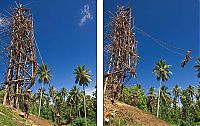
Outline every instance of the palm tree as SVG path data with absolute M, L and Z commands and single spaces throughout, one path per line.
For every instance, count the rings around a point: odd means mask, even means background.
M 170 96 L 170 92 L 168 91 L 168 87 L 167 87 L 163 85 L 161 88 L 160 96 L 160 100 L 161 98 L 165 103 L 169 103 L 171 100 Z
M 48 99 L 48 94 L 47 94 L 45 89 L 41 87 L 42 88 L 39 88 L 36 92 L 36 100 L 39 100 L 39 108 L 41 112 L 41 109 L 40 106 L 41 108 L 40 104 L 43 104 L 41 105 L 48 103 L 46 102 Z M 42 94 L 42 95 L 41 96 L 41 94 Z
M 68 94 L 67 88 L 66 90 L 63 86 L 63 89 L 62 87 L 60 91 L 64 101 L 66 101 L 66 98 Z
M 39 80 L 38 78 L 39 82 L 40 84 L 41 82 L 42 86 L 41 88 L 43 89 L 44 88 L 43 85 L 45 84 L 49 84 L 50 81 L 52 77 L 50 74 L 51 70 L 50 68 L 49 70 L 46 64 L 42 64 L 44 65 L 39 66 L 37 73 L 39 76 Z M 39 109 L 38 116 L 40 116 L 41 102 L 42 93 L 41 91 L 40 98 Z
M 37 99 L 38 95 L 37 92 L 33 94 L 31 94 L 31 102 L 30 100 L 31 104 L 30 102 L 31 108 L 30 106 L 31 110 L 31 113 L 36 114 L 38 110 L 36 109 L 38 108 Z M 39 96 L 40 96 L 40 95 L 39 94 Z
M 191 85 L 189 85 L 187 89 L 186 89 L 189 94 L 192 101 L 191 101 L 193 104 L 193 96 L 195 95 L 195 91 L 193 90 L 195 90 L 193 86 Z
M 160 100 L 160 91 L 162 84 L 162 82 L 167 81 L 169 78 L 170 76 L 168 75 L 173 73 L 168 69 L 172 66 L 170 65 L 166 65 L 165 61 L 161 59 L 158 63 L 157 61 L 153 69 L 153 73 L 156 75 L 158 81 L 159 79 L 160 83 L 159 90 L 158 98 L 157 113 L 157 117 L 159 117 Z
M 155 89 L 154 87 L 150 87 L 149 92 L 148 90 L 147 103 L 148 111 L 149 109 L 151 113 L 153 113 L 153 109 L 155 104 L 154 104 L 156 100 L 156 96 Z
M 55 103 L 55 98 L 54 100 L 57 90 L 56 92 L 56 88 L 54 86 L 50 86 L 49 89 L 49 94 L 51 98 L 53 103 Z
M 179 97 L 181 93 L 181 90 L 179 86 L 178 85 L 177 83 L 174 88 L 173 87 L 172 92 L 174 96 L 174 107 L 175 109 L 173 110 L 177 111 L 176 108 L 177 99 L 179 104 Z M 180 108 L 180 105 L 179 106 Z
M 61 91 L 57 91 L 54 97 L 55 104 L 54 105 L 56 112 L 57 113 L 61 113 L 61 110 L 60 112 L 62 104 L 64 103 L 64 99 Z
M 77 86 L 73 86 L 73 87 L 69 92 L 68 100 L 67 98 L 69 104 L 71 108 L 70 111 L 71 111 L 73 106 L 74 105 L 75 105 L 75 109 L 78 110 L 79 117 L 80 115 L 80 110 L 79 106 L 82 98 L 83 96 L 80 91 L 80 90 Z M 70 116 L 71 116 L 71 112 L 70 112 Z
M 196 64 L 193 68 L 195 69 L 197 73 L 197 77 L 200 78 L 200 57 L 198 57 L 197 60 Z
M 200 81 L 197 88 L 196 95 L 197 105 L 200 106 Z
M 89 70 L 85 68 L 85 65 L 81 66 L 78 66 L 75 70 L 74 68 L 74 73 L 72 74 L 75 74 L 76 78 L 75 76 L 75 81 L 76 85 L 77 83 L 81 86 L 83 87 L 84 101 L 84 108 L 85 118 L 85 122 L 86 126 L 87 126 L 87 123 L 86 114 L 87 116 L 86 111 L 86 107 L 85 92 L 85 87 L 87 87 L 90 82 L 91 80 L 92 82 L 91 76 L 93 75 L 89 74 Z
M 170 114 L 171 101 L 170 92 L 168 91 L 168 87 L 167 87 L 163 85 L 161 88 L 160 93 L 160 102 L 162 105 L 162 109 L 161 109 L 163 114 L 161 114 L 162 118 L 166 118 L 167 116 L 167 119 L 170 115 L 169 112 Z
M 181 110 L 181 114 L 182 112 L 181 117 L 182 118 L 185 120 L 188 119 L 192 120 L 193 119 L 189 117 L 191 117 L 190 111 L 195 108 L 192 106 L 191 105 L 192 101 L 191 100 L 190 94 L 187 89 L 186 90 L 182 90 L 181 95 L 181 104 L 182 102 Z

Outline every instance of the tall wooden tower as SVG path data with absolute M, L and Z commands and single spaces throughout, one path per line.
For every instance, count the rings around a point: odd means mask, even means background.
M 104 95 L 107 96 L 112 89 L 111 88 L 113 84 L 118 84 L 121 89 L 126 82 L 127 80 L 128 82 L 131 77 L 136 77 L 136 67 L 138 62 L 137 43 L 135 39 L 135 34 L 132 32 L 133 22 L 134 19 L 131 14 L 131 8 L 118 7 L 116 15 L 115 14 L 111 14 L 109 25 L 108 29 L 106 33 L 109 37 L 110 43 L 109 48 L 105 48 L 108 50 L 109 54 L 109 64 L 107 70 L 107 72 L 104 79 Z
M 29 88 L 31 88 L 33 84 L 34 86 L 37 67 L 36 53 L 35 51 L 34 40 L 33 19 L 32 15 L 29 9 L 23 7 L 22 4 L 17 4 L 16 8 L 12 9 L 12 15 L 10 19 L 10 39 L 11 37 L 10 43 L 7 49 L 9 50 L 8 59 L 9 59 L 7 67 L 5 80 L 4 83 L 5 87 L 4 104 L 8 102 L 12 101 L 14 107 L 18 109 L 18 103 L 19 95 L 24 91 Z

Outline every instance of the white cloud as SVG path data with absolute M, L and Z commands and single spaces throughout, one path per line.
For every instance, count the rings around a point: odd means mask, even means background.
M 93 92 L 95 92 L 96 89 L 94 88 L 87 88 L 86 91 L 86 95 L 88 95 L 92 96 Z
M 90 7 L 87 3 L 85 6 L 84 4 L 84 7 L 81 11 L 81 13 L 82 17 L 80 22 L 79 25 L 82 26 L 88 21 L 92 20 L 93 18 L 93 17 L 90 11 Z
M 4 23 L 3 24 L 3 20 L 0 16 L 0 27 L 2 27 Z

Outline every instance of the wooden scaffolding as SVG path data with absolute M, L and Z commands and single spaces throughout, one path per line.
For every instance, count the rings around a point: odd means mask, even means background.
M 132 78 L 130 77 L 136 77 L 136 68 L 138 61 L 137 43 L 135 39 L 135 34 L 132 32 L 133 22 L 134 19 L 131 14 L 131 8 L 118 7 L 117 9 L 117 13 L 115 14 L 110 13 L 111 16 L 108 18 L 110 19 L 106 32 L 104 40 L 105 39 L 110 41 L 109 45 L 105 46 L 105 50 L 110 53 L 109 54 L 109 64 L 107 69 L 107 73 L 105 74 L 104 81 L 104 95 L 108 97 L 112 89 L 112 85 L 117 84 L 119 87 L 121 91 L 122 91 L 124 84 Z
M 17 4 L 16 2 L 16 8 L 10 9 L 12 10 L 11 17 L 9 17 L 9 33 L 10 43 L 8 43 L 8 45 L 6 49 L 8 54 L 6 54 L 8 59 L 4 83 L 5 94 L 4 95 L 3 104 L 8 104 L 12 105 L 12 107 L 18 108 L 19 106 L 19 96 L 26 90 L 30 88 L 34 85 L 37 71 L 37 66 L 38 66 L 36 58 L 36 53 L 34 43 L 33 18 L 30 9 L 25 8 L 21 5 L 23 4 Z

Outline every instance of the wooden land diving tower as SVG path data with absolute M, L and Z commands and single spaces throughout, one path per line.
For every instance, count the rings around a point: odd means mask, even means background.
M 21 4 L 17 4 L 16 3 L 17 7 L 12 9 L 12 14 L 10 21 L 10 36 L 11 38 L 10 43 L 7 49 L 9 50 L 8 58 L 9 60 L 7 66 L 5 80 L 4 82 L 5 92 L 3 104 L 6 104 L 9 100 L 9 105 L 11 101 L 13 106 L 13 107 L 18 108 L 19 106 L 19 97 L 26 89 L 30 88 L 34 85 L 35 81 L 35 78 L 37 70 L 37 66 L 38 66 L 36 58 L 36 53 L 34 43 L 33 17 L 29 9 L 23 8 Z
M 133 22 L 134 19 L 131 14 L 131 8 L 118 7 L 116 15 L 112 14 L 112 17 L 110 17 L 111 21 L 109 23 L 108 31 L 110 43 L 108 50 L 109 54 L 109 65 L 104 80 L 104 96 L 108 96 L 112 89 L 112 85 L 117 84 L 119 85 L 121 91 L 123 86 L 127 81 L 129 81 L 131 77 L 136 77 L 136 68 L 138 61 L 137 43 L 135 39 L 135 34 L 132 32 Z

